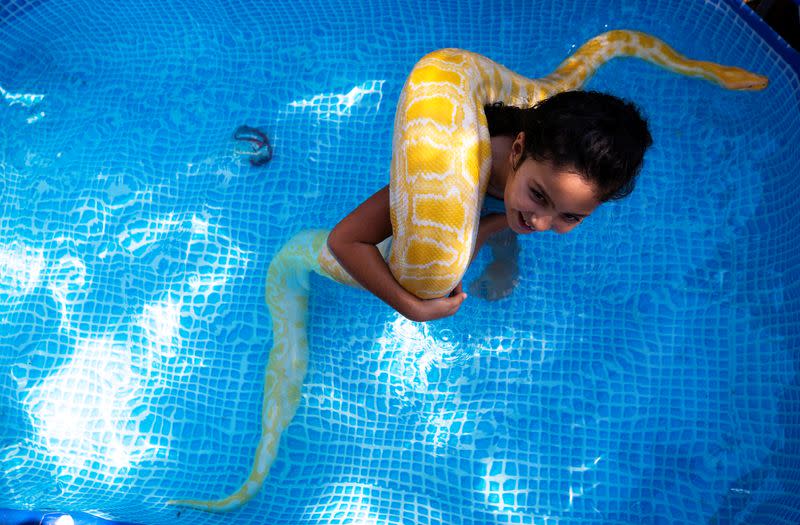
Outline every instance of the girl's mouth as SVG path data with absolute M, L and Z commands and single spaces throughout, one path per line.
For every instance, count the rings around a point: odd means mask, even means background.
M 526 221 L 522 213 L 518 211 L 517 214 L 517 219 L 518 225 L 520 229 L 526 232 L 533 232 L 534 228 L 529 225 Z

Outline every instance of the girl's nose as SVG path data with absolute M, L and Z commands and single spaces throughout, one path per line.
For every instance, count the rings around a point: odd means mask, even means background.
M 533 228 L 538 231 L 545 231 L 550 229 L 552 225 L 552 218 L 548 215 L 543 215 L 541 216 L 536 216 L 532 217 L 530 223 Z

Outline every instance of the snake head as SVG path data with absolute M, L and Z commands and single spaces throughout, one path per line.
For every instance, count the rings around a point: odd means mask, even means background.
M 722 67 L 718 73 L 720 84 L 727 89 L 736 90 L 742 90 L 753 91 L 762 90 L 767 87 L 769 82 L 767 77 L 760 75 L 735 67 Z

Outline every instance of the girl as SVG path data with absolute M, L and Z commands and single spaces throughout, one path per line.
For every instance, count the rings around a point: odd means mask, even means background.
M 646 150 L 653 142 L 647 124 L 635 106 L 616 97 L 596 92 L 570 91 L 557 94 L 527 109 L 495 104 L 484 106 L 491 143 L 491 164 L 483 215 L 480 220 L 472 257 L 489 237 L 506 230 L 519 235 L 550 230 L 563 234 L 575 228 L 603 202 L 624 197 L 632 191 Z M 393 275 L 377 245 L 392 235 L 389 189 L 386 185 L 337 224 L 328 237 L 328 247 L 338 261 L 357 282 L 410 320 L 425 321 L 452 315 L 457 311 L 466 297 L 460 281 L 449 295 L 425 301 L 404 288 Z M 491 263 L 487 270 L 495 273 L 494 281 L 513 278 L 515 260 Z

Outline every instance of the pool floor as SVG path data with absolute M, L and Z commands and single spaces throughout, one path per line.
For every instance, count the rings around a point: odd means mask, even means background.
M 385 0 L 373 3 L 210 1 L 16 1 L 0 10 L 0 506 L 29 512 L 53 509 L 142 524 L 470 524 L 503 523 L 544 524 L 791 524 L 800 522 L 800 391 L 797 380 L 799 303 L 796 203 L 799 130 L 798 75 L 726 1 L 693 2 L 428 2 Z M 370 295 L 312 275 L 308 330 L 310 357 L 299 410 L 281 438 L 279 452 L 262 489 L 249 504 L 227 515 L 167 506 L 171 498 L 223 498 L 246 479 L 258 441 L 263 375 L 273 337 L 264 297 L 265 270 L 289 237 L 306 228 L 329 228 L 388 180 L 394 112 L 404 80 L 418 58 L 439 47 L 460 47 L 483 54 L 531 78 L 546 75 L 588 38 L 616 27 L 652 32 L 689 57 L 736 65 L 770 77 L 765 92 L 733 92 L 632 59 L 615 60 L 600 69 L 587 87 L 634 100 L 648 119 L 655 142 L 632 196 L 603 206 L 570 235 L 534 235 L 521 239 L 520 276 L 512 296 L 492 303 L 471 295 L 456 316 L 431 323 L 412 323 Z M 253 166 L 232 133 L 244 123 L 268 133 L 275 156 L 264 166 Z M 476 280 L 489 259 L 482 251 L 464 281 Z

